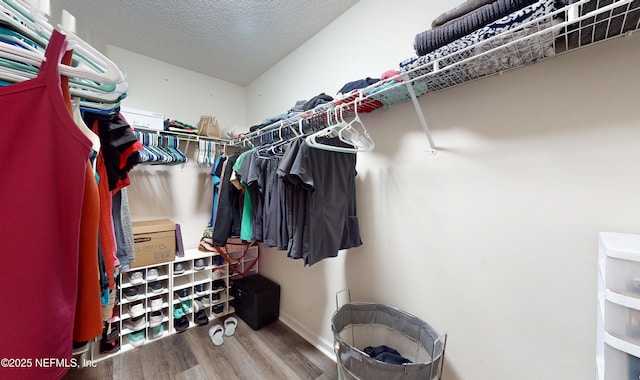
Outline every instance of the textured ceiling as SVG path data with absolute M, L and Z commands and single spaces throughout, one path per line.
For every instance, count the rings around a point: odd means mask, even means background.
M 52 21 L 59 20 L 63 8 L 76 17 L 76 30 L 80 37 L 88 41 L 92 41 L 86 34 L 98 36 L 103 43 L 116 46 L 240 85 L 246 85 L 297 48 L 360 0 L 275 0 L 271 1 L 247 0 L 139 0 L 132 1 L 117 0 L 51 0 Z

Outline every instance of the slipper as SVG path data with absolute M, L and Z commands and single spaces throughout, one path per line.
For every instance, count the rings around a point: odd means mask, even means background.
M 209 329 L 209 335 L 212 342 L 215 346 L 219 346 L 223 344 L 223 337 L 224 331 L 223 327 L 219 324 L 215 325 Z
M 224 332 L 226 336 L 232 336 L 235 332 L 238 322 L 236 318 L 234 317 L 228 317 L 224 322 Z

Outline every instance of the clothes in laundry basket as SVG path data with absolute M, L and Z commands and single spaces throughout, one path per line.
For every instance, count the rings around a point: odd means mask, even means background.
M 370 346 L 364 348 L 364 352 L 372 358 L 382 362 L 399 365 L 403 364 L 412 363 L 409 359 L 402 357 L 398 351 L 385 345 L 384 345 L 374 347 Z

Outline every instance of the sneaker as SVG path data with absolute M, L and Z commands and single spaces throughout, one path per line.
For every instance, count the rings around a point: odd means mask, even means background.
M 212 309 L 214 314 L 220 314 L 224 312 L 224 304 L 221 303 L 221 304 L 214 305 Z
M 104 354 L 113 353 L 119 351 L 120 347 L 120 341 L 117 337 L 116 339 L 108 341 L 103 339 L 100 340 L 100 353 Z
M 163 301 L 162 297 L 156 297 L 158 298 L 151 299 L 150 302 L 151 311 L 157 311 L 162 309 Z
M 209 320 L 209 319 L 205 311 L 203 310 L 201 310 L 195 314 L 194 318 L 194 322 L 198 325 L 200 326 L 208 324 Z
M 159 311 L 155 311 L 150 313 L 149 320 L 149 326 L 152 327 L 156 327 L 162 323 L 162 320 L 164 316 L 161 310 Z
M 185 314 L 191 313 L 191 302 L 192 301 L 189 300 L 181 302 L 181 306 Z
M 156 280 L 159 274 L 158 273 L 158 269 L 156 268 L 151 268 L 147 270 L 147 281 L 152 281 Z
M 212 278 L 215 279 L 220 279 L 225 277 L 226 276 L 226 272 L 224 269 L 220 268 L 219 269 L 215 269 L 213 272 Z
M 199 284 L 195 286 L 195 291 L 198 296 L 202 296 L 206 294 L 207 290 L 206 285 L 204 284 Z
M 204 309 L 204 305 L 203 304 L 199 299 L 195 299 L 194 301 L 193 299 L 194 312 L 197 312 Z
M 181 263 L 175 263 L 174 266 L 174 274 L 176 275 L 184 273 L 184 271 L 185 269 L 183 264 Z
M 129 305 L 128 310 L 131 317 L 134 318 L 143 315 L 145 312 L 144 307 L 142 302 L 137 302 Z
M 186 316 L 183 315 L 182 317 L 175 320 L 174 323 L 174 327 L 176 331 L 177 332 L 181 332 L 185 330 L 189 327 L 189 322 Z
M 137 287 L 133 286 L 135 287 L 125 288 L 123 291 L 125 298 L 129 301 L 133 301 L 137 299 L 139 295 Z
M 153 327 L 152 326 L 151 333 L 152 338 L 158 338 L 164 335 L 165 329 L 164 331 L 164 327 L 161 323 L 160 325 Z
M 79 341 L 81 342 L 76 341 L 72 341 L 72 354 L 73 356 L 81 354 L 88 351 L 89 348 L 88 341 Z
M 184 312 L 181 305 L 179 304 L 177 304 L 174 308 L 173 313 L 174 319 L 179 319 L 184 316 Z
M 216 301 L 220 300 L 222 295 L 225 291 L 226 290 L 220 290 L 212 294 L 212 298 L 215 302 Z
M 143 315 L 137 317 L 125 320 L 123 323 L 123 327 L 124 327 L 130 330 L 137 331 L 144 329 L 146 326 L 146 320 L 145 320 Z
M 202 297 L 201 299 L 200 297 L 201 304 L 202 302 L 203 307 L 210 307 L 212 305 L 211 301 L 209 297 Z
M 226 288 L 226 284 L 224 280 L 220 279 L 219 279 L 212 282 L 212 289 L 224 289 Z
M 212 309 L 214 314 L 222 314 L 223 311 L 224 313 L 224 304 L 222 303 L 220 303 L 216 305 L 213 305 L 213 309 Z
M 217 255 L 212 257 L 212 261 L 214 266 L 220 266 L 224 264 L 224 260 L 221 255 Z
M 103 329 L 102 339 L 106 341 L 112 341 L 114 340 L 120 335 L 119 332 L 118 324 L 116 323 L 106 323 L 106 325 Z
M 164 289 L 163 283 L 160 281 L 154 281 L 156 282 L 151 282 L 148 286 L 151 291 L 156 294 L 161 293 Z
M 141 271 L 137 271 L 133 272 L 129 272 L 128 275 L 129 282 L 134 285 L 138 285 L 143 283 L 144 279 L 143 275 Z
M 190 298 L 190 289 L 186 288 L 185 288 L 183 289 L 182 289 L 175 291 L 175 295 L 177 299 L 178 298 L 182 301 L 189 300 Z
M 202 259 L 199 259 L 195 260 L 194 265 L 194 269 L 197 270 L 202 270 L 205 268 L 206 264 L 205 265 L 205 260 L 201 258 Z
M 130 344 L 135 347 L 138 347 L 144 344 L 145 338 L 145 334 L 144 330 L 140 330 L 142 331 L 138 331 L 130 333 L 125 335 L 125 337 Z

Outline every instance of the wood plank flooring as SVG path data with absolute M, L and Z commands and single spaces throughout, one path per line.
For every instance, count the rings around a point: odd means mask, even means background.
M 214 347 L 208 335 L 208 331 L 212 324 L 190 328 L 184 332 L 167 337 L 103 361 L 98 362 L 95 368 L 71 369 L 63 380 L 100 380 L 111 379 L 124 380 L 128 379 L 143 380 L 191 380 L 195 379 L 216 380 L 230 380 L 234 379 L 261 380 L 301 379 L 334 380 L 338 378 L 336 363 L 326 356 L 281 322 L 277 321 L 256 331 L 238 318 L 239 324 L 234 335 L 230 337 L 224 337 L 224 345 Z

